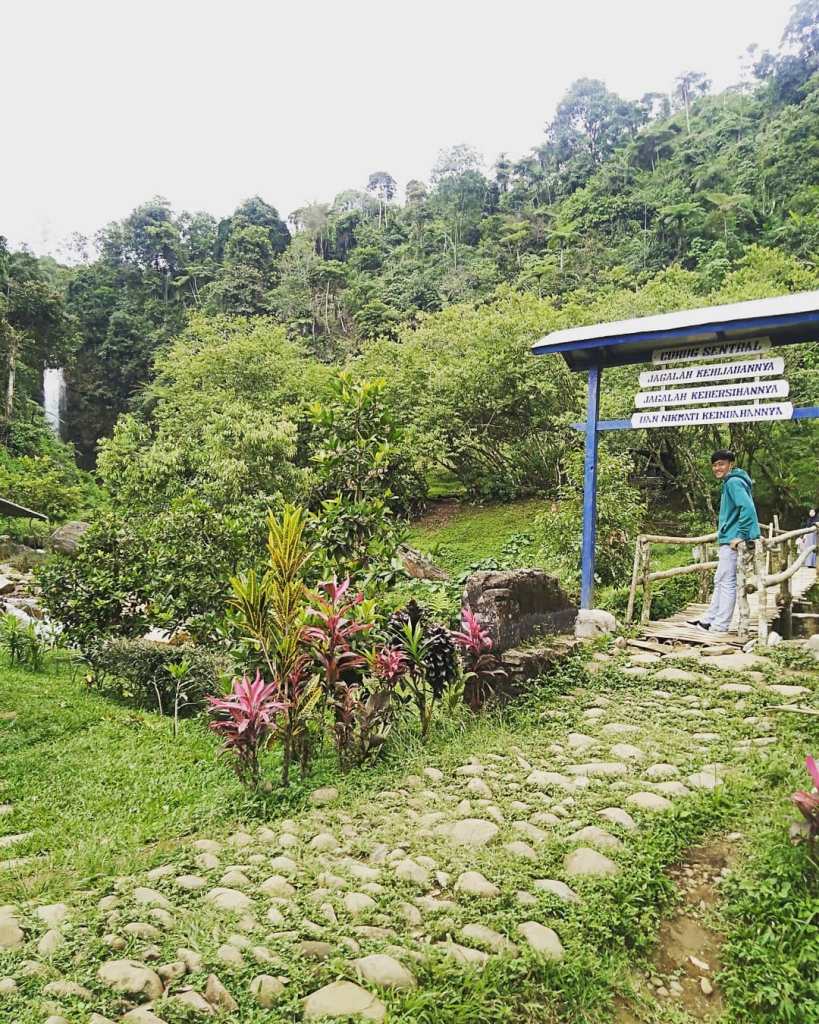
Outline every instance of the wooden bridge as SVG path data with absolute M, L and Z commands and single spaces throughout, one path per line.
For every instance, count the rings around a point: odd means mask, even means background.
M 756 638 L 765 643 L 772 623 L 779 618 L 784 638 L 792 637 L 793 604 L 804 596 L 817 581 L 817 569 L 806 565 L 817 550 L 816 527 L 788 531 L 780 530 L 776 516 L 773 524 L 762 527 L 763 536 L 752 544 L 745 544 L 737 563 L 737 602 L 730 632 L 724 633 L 703 630 L 689 625 L 689 621 L 701 618 L 707 609 L 709 574 L 716 570 L 717 562 L 709 557 L 717 539 L 716 533 L 695 537 L 673 537 L 641 534 L 637 539 L 626 619 L 627 624 L 633 620 L 637 593 L 642 588 L 641 633 L 647 640 L 697 644 L 703 646 L 741 645 Z M 701 573 L 698 600 L 669 618 L 652 621 L 650 615 L 654 584 L 661 580 L 692 573 Z M 690 546 L 693 554 L 692 563 L 663 570 L 651 571 L 652 545 Z

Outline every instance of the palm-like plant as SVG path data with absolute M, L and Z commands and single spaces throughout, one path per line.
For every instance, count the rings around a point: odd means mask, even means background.
M 279 734 L 283 745 L 282 784 L 288 785 L 291 762 L 296 758 L 304 772 L 309 761 L 311 750 L 311 718 L 321 699 L 322 691 L 316 678 L 308 673 L 310 660 L 304 649 L 305 639 L 307 592 L 303 576 L 312 554 L 305 542 L 306 513 L 300 507 L 286 506 L 280 518 L 270 515 L 268 523 L 268 567 L 261 579 L 253 571 L 231 580 L 232 595 L 229 601 L 235 625 L 255 649 L 277 687 L 278 698 L 283 705 Z
M 277 718 L 287 710 L 287 702 L 277 698 L 279 687 L 274 683 L 265 683 L 258 670 L 252 683 L 246 675 L 233 681 L 231 692 L 226 698 L 208 697 L 211 712 L 220 715 L 209 727 L 223 737 L 223 753 L 235 755 L 234 765 L 239 778 L 256 788 L 260 779 L 260 753 L 267 748 L 274 737 L 277 726 Z

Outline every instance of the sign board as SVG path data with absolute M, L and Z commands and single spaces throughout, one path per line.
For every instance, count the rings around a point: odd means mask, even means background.
M 713 342 L 708 344 L 673 346 L 657 349 L 652 352 L 652 363 L 656 365 L 672 362 L 684 362 L 697 361 L 705 359 L 738 358 L 758 355 L 768 351 L 771 346 L 770 338 L 752 338 L 729 342 Z
M 784 371 L 784 358 L 780 356 L 768 357 L 745 361 L 663 369 L 640 372 L 639 383 L 640 388 L 684 384 L 698 384 L 718 380 L 731 380 L 746 377 L 781 375 Z
M 638 393 L 636 397 L 636 408 L 657 408 L 668 406 L 731 401 L 786 398 L 789 393 L 789 383 L 784 380 L 761 382 L 748 382 L 669 390 L 662 389 Z
M 787 402 L 774 404 L 721 406 L 696 409 L 662 410 L 634 413 L 631 418 L 631 428 L 656 428 L 770 421 L 792 419 L 793 403 Z

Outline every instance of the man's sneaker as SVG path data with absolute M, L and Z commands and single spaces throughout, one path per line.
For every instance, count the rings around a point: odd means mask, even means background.
M 699 620 L 688 620 L 687 624 L 693 627 L 697 627 L 706 630 L 710 630 L 711 626 L 709 623 L 706 623 Z

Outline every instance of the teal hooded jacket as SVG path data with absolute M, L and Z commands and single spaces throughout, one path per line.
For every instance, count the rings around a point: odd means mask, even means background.
M 760 537 L 760 529 L 752 492 L 752 480 L 743 469 L 734 468 L 723 478 L 719 513 L 718 534 L 718 545 L 728 544 L 735 538 L 745 541 L 754 540 Z

